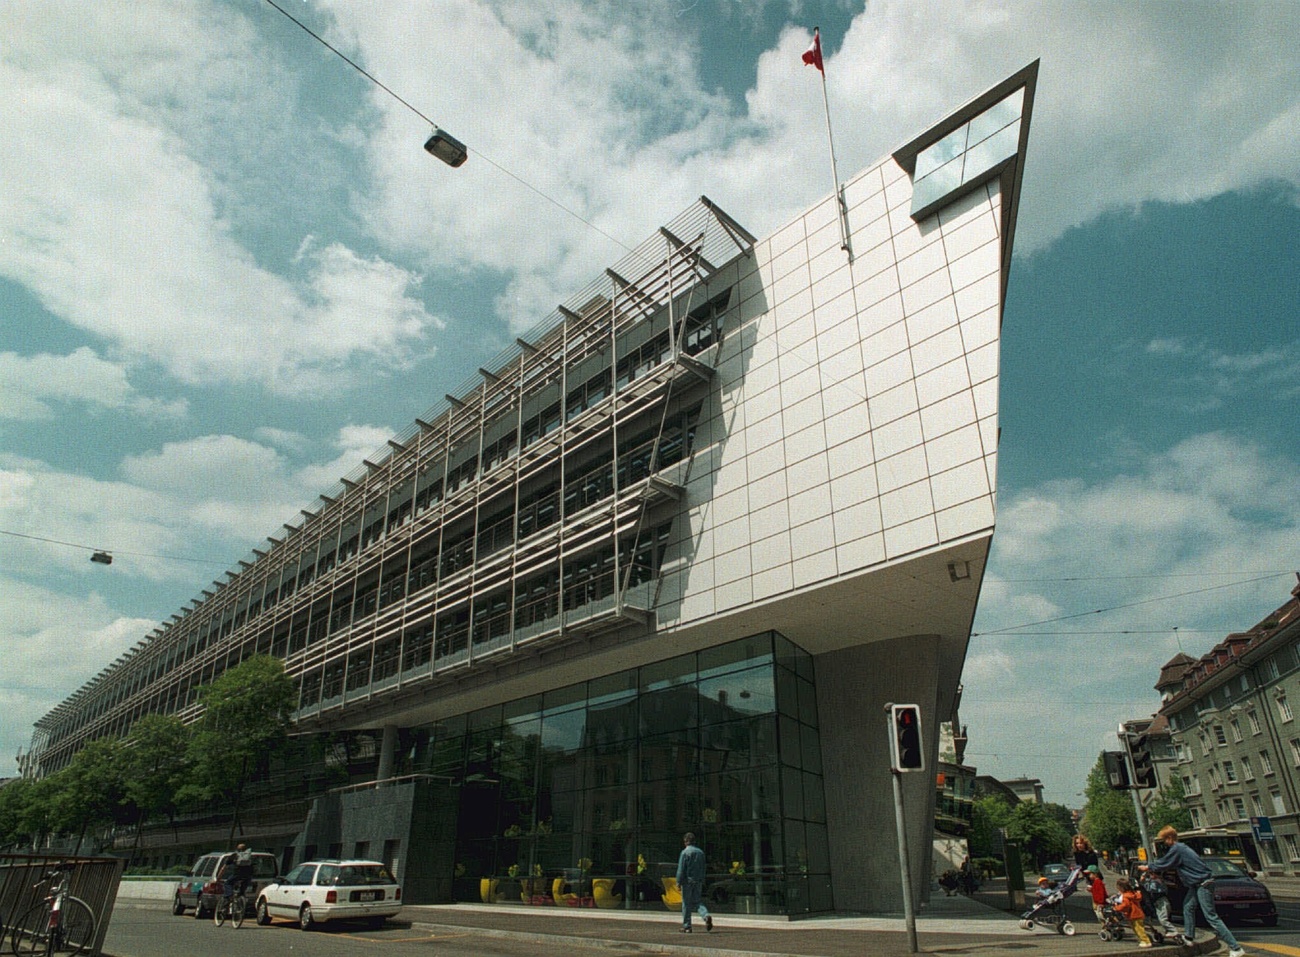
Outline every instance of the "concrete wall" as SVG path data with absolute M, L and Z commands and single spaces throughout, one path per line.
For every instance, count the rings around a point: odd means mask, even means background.
M 903 908 L 885 702 L 920 704 L 928 770 L 901 775 L 914 901 L 919 903 L 929 885 L 935 800 L 934 770 L 937 753 L 936 695 L 938 639 L 927 636 L 911 636 L 825 654 L 814 658 L 823 766 L 837 771 L 824 777 L 828 831 L 833 837 L 830 848 L 835 910 L 842 912 L 901 913 Z
M 134 880 L 124 879 L 119 885 L 116 896 L 117 901 L 171 901 L 175 892 L 178 882 L 177 878 L 165 879 Z
M 302 831 L 293 843 L 295 861 L 331 856 L 331 846 L 337 846 L 338 856 L 353 857 L 359 843 L 367 844 L 364 857 L 383 861 L 387 842 L 398 841 L 398 856 L 392 863 L 400 882 L 403 878 L 403 866 L 411 829 L 412 807 L 416 791 L 413 781 L 379 787 L 324 795 L 313 802 Z

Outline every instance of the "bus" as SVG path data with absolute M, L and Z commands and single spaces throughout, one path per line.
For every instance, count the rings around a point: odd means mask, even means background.
M 1220 827 L 1190 829 L 1179 833 L 1179 840 L 1196 851 L 1200 856 L 1214 856 L 1240 861 L 1252 872 L 1262 870 L 1251 831 L 1239 832 Z M 1158 845 L 1155 850 L 1160 852 L 1164 849 Z

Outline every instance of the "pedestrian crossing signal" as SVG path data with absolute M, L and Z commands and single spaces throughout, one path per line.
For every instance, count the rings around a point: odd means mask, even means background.
M 891 739 L 891 757 L 893 770 L 901 772 L 924 770 L 920 713 L 919 706 L 910 704 L 891 706 L 891 721 L 893 732 Z

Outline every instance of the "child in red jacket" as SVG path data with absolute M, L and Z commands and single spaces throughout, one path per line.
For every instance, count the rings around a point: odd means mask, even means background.
M 1104 923 L 1103 908 L 1107 899 L 1107 891 L 1098 865 L 1090 865 L 1085 872 L 1089 883 L 1093 904 L 1094 912 L 1099 922 Z

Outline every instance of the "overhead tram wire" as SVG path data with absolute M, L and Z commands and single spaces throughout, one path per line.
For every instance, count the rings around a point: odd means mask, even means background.
M 127 556 L 160 559 L 201 564 L 217 565 L 223 567 L 228 567 L 230 563 L 216 560 L 164 554 L 129 551 L 124 551 L 113 549 L 103 549 L 93 546 L 0 529 L 0 534 L 8 536 L 79 549 L 96 553 L 101 551 L 110 553 L 115 556 Z
M 1083 612 L 1069 614 L 989 631 L 971 632 L 971 638 L 998 635 L 1014 636 L 1019 629 L 1054 623 L 1122 609 L 1131 608 L 1232 587 L 1275 579 L 1293 573 L 1287 572 L 1266 575 L 1163 596 L 1115 605 Z
M 271 6 L 371 82 L 432 127 L 439 127 L 429 117 L 342 52 L 273 0 L 264 0 Z M 466 150 L 571 216 L 597 232 L 629 253 L 635 253 L 633 249 L 592 222 L 480 151 L 466 145 Z
M 1042 578 L 997 578 L 998 584 L 1013 583 L 1062 583 L 1081 582 L 1189 578 L 1207 579 L 1213 577 L 1238 577 L 1242 575 L 1285 575 L 1292 574 L 1292 570 L 1270 569 L 1257 569 L 1252 571 L 1208 572 L 1192 572 L 1165 574 L 1144 574 L 1052 577 Z

